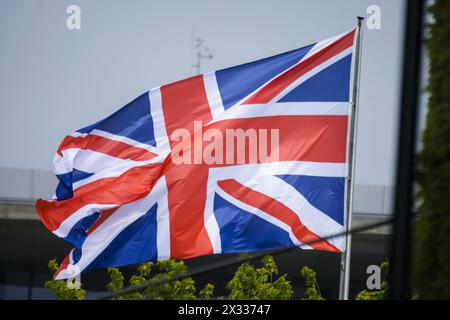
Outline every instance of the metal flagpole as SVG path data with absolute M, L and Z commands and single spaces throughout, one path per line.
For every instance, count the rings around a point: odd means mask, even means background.
M 347 154 L 348 156 L 348 168 L 346 180 L 346 192 L 345 215 L 345 220 L 346 240 L 345 251 L 341 254 L 340 275 L 339 300 L 348 300 L 349 296 L 350 267 L 351 249 L 351 228 L 353 208 L 354 174 L 354 168 L 357 130 L 358 108 L 359 92 L 360 68 L 361 58 L 362 24 L 365 17 L 357 17 L 357 25 L 355 37 L 354 61 L 353 70 L 350 115 L 350 126 L 348 138 L 349 142 Z

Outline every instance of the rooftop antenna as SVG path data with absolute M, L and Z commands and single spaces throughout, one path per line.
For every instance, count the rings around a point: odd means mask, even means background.
M 201 73 L 201 66 L 202 60 L 208 59 L 212 59 L 214 57 L 213 56 L 209 48 L 204 45 L 205 40 L 200 38 L 195 38 L 195 46 L 196 58 L 196 62 L 193 66 L 197 75 Z

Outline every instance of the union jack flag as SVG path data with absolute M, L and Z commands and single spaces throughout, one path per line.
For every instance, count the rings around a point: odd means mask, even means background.
M 107 118 L 65 137 L 57 150 L 53 163 L 59 182 L 52 200 L 37 200 L 36 208 L 44 225 L 57 236 L 74 246 L 55 275 L 56 279 L 70 278 L 94 268 L 120 266 L 155 260 L 192 258 L 203 255 L 272 249 L 295 245 L 302 248 L 342 252 L 345 246 L 344 237 L 326 238 L 344 230 L 345 180 L 347 173 L 347 147 L 350 107 L 349 99 L 355 29 L 343 34 L 305 47 L 253 62 L 193 77 L 149 90 Z M 277 129 L 279 135 L 278 156 L 276 160 L 257 157 L 256 161 L 245 160 L 238 163 L 174 163 L 172 151 L 181 143 L 170 138 L 179 128 L 195 135 L 195 121 L 202 123 L 202 128 L 224 132 L 229 129 Z

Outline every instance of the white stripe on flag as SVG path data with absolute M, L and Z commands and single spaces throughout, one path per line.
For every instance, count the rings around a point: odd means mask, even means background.
M 284 161 L 282 162 L 277 162 L 254 164 L 247 164 L 224 167 L 212 168 L 209 169 L 209 178 L 215 181 L 236 178 L 246 179 L 248 180 L 256 176 L 267 175 L 280 175 L 284 174 L 316 176 L 323 177 L 346 177 L 346 163 L 327 163 L 298 161 Z
M 291 116 L 314 115 L 348 115 L 349 109 L 348 111 L 349 102 L 283 102 L 281 103 L 257 104 L 232 107 L 222 114 L 222 116 L 211 121 L 208 124 L 222 121 L 223 120 L 239 119 L 276 116 Z
M 161 195 L 157 202 L 158 206 L 157 211 L 157 244 L 158 260 L 165 260 L 170 259 L 171 252 L 170 251 L 170 224 L 168 202 L 168 193 L 166 181 L 164 175 L 156 182 L 155 188 L 161 188 Z
M 204 84 L 211 112 L 213 119 L 219 118 L 225 111 L 222 100 L 220 92 L 218 86 L 215 72 L 211 72 L 203 75 Z
M 204 213 L 204 220 L 205 228 L 208 234 L 211 244 L 213 248 L 213 253 L 217 254 L 222 252 L 221 244 L 220 229 L 218 225 L 217 220 L 214 213 L 214 199 L 217 186 L 217 180 L 211 177 L 211 174 L 208 174 L 207 190 L 205 206 Z
M 149 90 L 149 96 L 151 108 L 151 113 L 153 122 L 153 126 L 157 149 L 160 154 L 168 154 L 170 150 L 168 137 L 165 125 L 165 121 L 162 106 L 162 99 L 161 94 L 160 87 Z

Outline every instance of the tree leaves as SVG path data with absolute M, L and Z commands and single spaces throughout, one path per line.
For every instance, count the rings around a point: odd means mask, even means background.
M 230 292 L 229 299 L 235 300 L 244 299 L 254 300 L 279 299 L 291 299 L 293 292 L 292 287 L 285 275 L 278 277 L 274 282 L 274 278 L 278 273 L 278 269 L 272 256 L 265 256 L 262 260 L 262 267 L 257 268 L 249 262 L 245 262 L 239 267 L 234 276 L 229 282 L 226 287 Z
M 149 262 L 143 263 L 138 266 L 135 274 L 126 281 L 122 272 L 117 268 L 107 268 L 110 280 L 106 287 L 109 292 L 116 293 L 113 299 L 120 300 L 140 300 L 144 299 L 163 300 L 180 300 L 211 299 L 214 294 L 214 285 L 209 283 L 196 294 L 196 286 L 193 278 L 187 277 L 188 269 L 183 261 L 168 260 L 155 263 Z M 246 261 L 242 263 L 226 286 L 230 293 L 226 298 L 233 300 L 284 300 L 291 299 L 293 295 L 293 288 L 286 275 L 278 276 L 279 271 L 274 259 L 271 255 L 264 256 L 259 267 L 251 263 L 248 255 L 240 255 Z M 58 299 L 70 300 L 75 299 L 84 299 L 86 292 L 82 289 L 69 289 L 65 280 L 49 280 L 46 285 Z M 315 271 L 305 265 L 300 272 L 305 281 L 306 288 L 303 300 L 324 300 L 320 292 Z M 386 298 L 388 287 L 387 281 L 382 281 L 381 290 L 368 291 L 364 290 L 357 295 L 356 299 L 365 300 L 378 300 Z M 119 293 L 125 288 L 130 288 L 146 284 L 150 281 L 168 280 L 178 276 L 186 276 L 181 279 L 148 286 L 149 287 L 124 294 Z M 54 272 L 59 268 L 55 260 L 51 260 L 48 265 L 50 271 Z M 383 262 L 380 267 L 383 272 L 388 268 L 388 262 Z M 217 297 L 217 299 L 224 299 L 224 297 Z
M 433 16 L 429 29 L 427 43 L 429 62 L 429 78 L 427 90 L 429 94 L 426 127 L 422 134 L 422 149 L 418 157 L 418 176 L 420 205 L 419 210 L 420 216 L 416 226 L 413 272 L 414 283 L 418 298 L 425 299 L 450 299 L 450 142 L 450 10 L 450 0 L 435 0 L 428 10 Z

